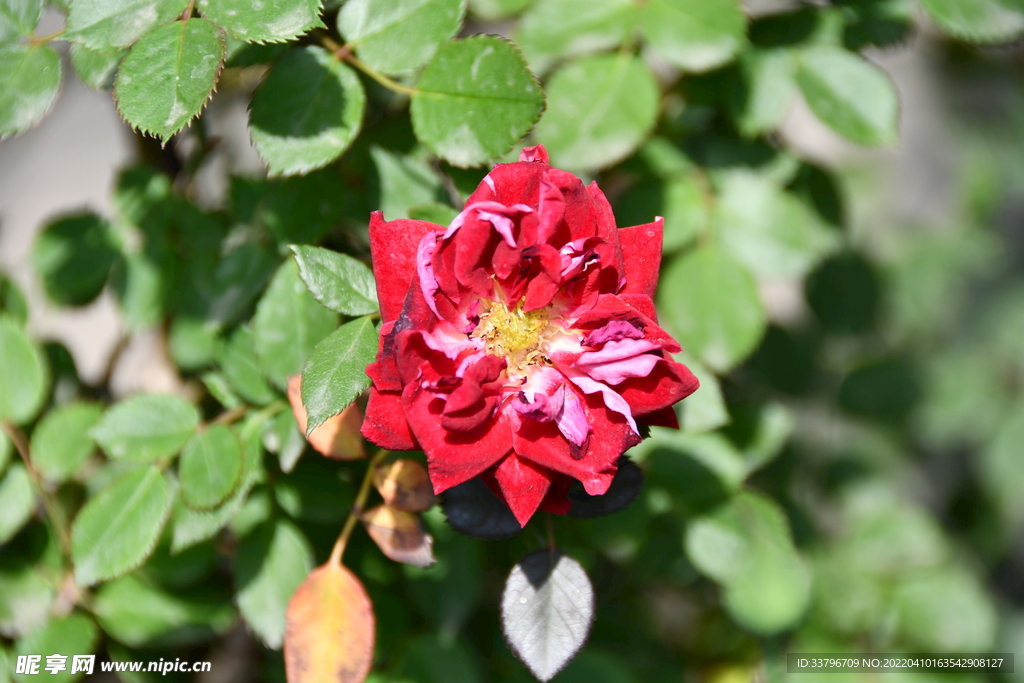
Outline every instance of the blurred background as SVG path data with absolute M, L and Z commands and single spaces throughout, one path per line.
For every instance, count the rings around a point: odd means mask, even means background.
M 899 94 L 899 142 L 873 150 L 851 144 L 821 122 L 799 94 L 785 100 L 771 129 L 744 136 L 734 114 L 735 64 L 681 79 L 655 55 L 645 54 L 664 91 L 657 129 L 617 164 L 575 171 L 597 179 L 611 199 L 621 226 L 665 215 L 669 258 L 703 239 L 695 227 L 737 220 L 799 220 L 765 200 L 759 184 L 768 179 L 808 204 L 828 236 L 804 268 L 758 273 L 756 290 L 768 324 L 736 362 L 701 358 L 702 390 L 682 405 L 683 432 L 657 431 L 631 454 L 648 476 L 642 494 L 627 511 L 595 520 L 558 519 L 559 544 L 589 570 L 598 595 L 597 619 L 587 648 L 556 681 L 567 683 L 785 680 L 785 652 L 1024 652 L 1024 440 L 1024 52 L 1019 45 L 981 47 L 944 36 L 918 7 L 896 2 L 836 3 L 846 18 L 844 39 L 890 76 Z M 119 193 L 138 179 L 124 170 L 165 175 L 173 192 L 222 222 L 287 226 L 297 203 L 244 204 L 246 187 L 272 192 L 246 131 L 248 99 L 262 74 L 260 65 L 228 69 L 202 120 L 164 145 L 133 132 L 118 116 L 109 93 L 68 76 L 53 111 L 35 129 L 0 143 L 0 268 L 27 297 L 28 327 L 72 381 L 66 391 L 105 385 L 114 399 L 144 390 L 205 396 L 199 377 L 208 362 L 190 362 L 170 318 L 125 313 L 125 291 L 112 284 L 85 306 L 53 301 L 40 276 L 39 234 L 59 217 L 91 212 L 112 219 L 129 214 Z M 531 680 L 502 643 L 497 608 L 503 577 L 520 557 L 543 544 L 534 528 L 511 540 L 482 543 L 453 533 L 437 508 L 425 517 L 436 538 L 437 568 L 421 570 L 389 564 L 363 535 L 354 540 L 350 563 L 367 584 L 378 613 L 378 682 L 464 683 Z M 456 188 L 419 176 L 419 165 L 394 176 L 388 155 L 421 159 L 405 113 L 368 85 L 381 113 L 367 123 L 367 135 L 324 180 L 336 203 L 321 210 L 320 242 L 359 250 L 368 211 L 382 205 L 391 219 L 426 201 L 450 201 L 481 176 L 433 163 L 424 168 L 453 177 Z M 115 627 L 102 641 L 111 657 L 213 659 L 215 667 L 202 681 L 284 680 L 280 654 L 230 618 L 207 616 L 207 628 L 178 625 L 172 637 L 119 638 Z M 343 517 L 345 499 L 314 491 L 325 475 L 347 484 L 349 467 L 305 456 L 286 483 L 297 501 L 296 522 L 323 556 Z M 232 591 L 224 538 L 174 557 L 155 557 L 146 579 L 183 596 L 205 582 Z M 750 40 L 767 50 L 800 42 L 804 14 L 818 21 L 824 9 L 749 4 Z M 463 35 L 494 31 L 518 39 L 540 74 L 547 70 L 511 11 L 473 4 Z M 832 674 L 829 681 L 997 681 L 984 674 Z M 667 259 L 660 302 L 670 330 L 686 325 L 664 305 L 688 285 L 682 267 Z M 1 550 L 0 564 L 33 546 L 31 528 Z M 17 608 L 0 606 L 0 633 L 15 642 Z M 716 302 L 714 283 L 699 282 L 700 296 Z M 258 485 L 251 499 L 277 495 L 270 483 Z M 1024 681 L 1024 662 L 998 678 Z M 52 9 L 44 20 L 59 28 L 63 19 Z M 700 183 L 711 173 L 711 200 Z M 7 600 L 25 590 L 8 583 Z

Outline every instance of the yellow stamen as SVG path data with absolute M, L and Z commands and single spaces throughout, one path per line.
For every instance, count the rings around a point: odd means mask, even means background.
M 505 358 L 508 364 L 507 372 L 512 376 L 524 376 L 529 366 L 549 362 L 545 352 L 545 343 L 552 334 L 561 329 L 549 321 L 549 312 L 547 308 L 526 312 L 522 309 L 522 300 L 511 310 L 503 303 L 498 301 L 480 302 L 484 308 L 480 314 L 480 322 L 470 336 L 483 339 L 487 353 Z

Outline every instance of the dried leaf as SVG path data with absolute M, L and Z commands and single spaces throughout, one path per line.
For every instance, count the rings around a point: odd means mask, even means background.
M 386 504 L 396 509 L 411 512 L 423 512 L 431 508 L 436 501 L 426 468 L 415 460 L 399 459 L 388 463 L 380 463 L 374 470 L 374 485 L 383 497 Z
M 375 635 L 375 617 L 372 604 L 362 584 L 348 569 L 334 564 L 326 564 L 314 570 L 294 593 L 287 607 L 284 655 L 288 683 L 362 683 L 369 673 L 373 659 Z
M 417 515 L 390 507 L 382 504 L 364 513 L 361 518 L 368 533 L 385 555 L 394 561 L 422 568 L 431 566 L 434 562 L 432 551 L 433 538 L 424 531 L 420 520 Z
M 353 403 L 341 413 L 329 418 L 311 432 L 307 438 L 313 449 L 329 458 L 340 460 L 352 460 L 364 458 L 365 452 L 360 431 L 363 419 L 362 411 L 356 403 Z M 307 424 L 307 413 L 301 399 L 301 374 L 289 376 L 287 388 L 287 395 L 300 431 L 305 435 Z

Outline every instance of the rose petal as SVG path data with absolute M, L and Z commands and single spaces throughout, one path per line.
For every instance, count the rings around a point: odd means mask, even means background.
M 401 394 L 390 392 L 380 392 L 371 386 L 365 415 L 360 432 L 369 441 L 387 450 L 412 450 L 420 448 L 410 428 L 403 409 Z
M 515 516 L 520 525 L 525 527 L 526 524 L 542 503 L 550 487 L 553 473 L 527 460 L 520 458 L 513 452 L 504 459 L 497 467 L 494 474 L 503 498 Z
M 383 323 L 397 318 L 401 311 L 415 271 L 417 248 L 423 237 L 430 232 L 443 231 L 442 227 L 425 221 L 402 219 L 386 222 L 381 211 L 371 213 L 369 232 L 372 262 Z
M 653 298 L 658 282 L 662 253 L 663 229 L 663 218 L 657 217 L 653 223 L 619 229 L 618 234 L 622 250 L 625 284 L 620 293 L 641 294 Z

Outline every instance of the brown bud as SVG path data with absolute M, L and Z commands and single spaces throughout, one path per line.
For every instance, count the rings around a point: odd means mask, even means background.
M 365 512 L 361 518 L 368 533 L 381 550 L 389 559 L 421 568 L 429 567 L 435 562 L 432 552 L 433 538 L 424 531 L 419 517 L 411 513 L 395 509 L 386 505 L 381 505 Z
M 397 509 L 409 512 L 423 512 L 434 506 L 435 498 L 427 471 L 417 460 L 399 459 L 377 465 L 374 472 L 374 484 L 384 499 L 385 503 Z
M 331 417 L 312 431 L 306 438 L 314 450 L 330 458 L 338 460 L 352 460 L 364 458 L 365 452 L 360 431 L 363 419 L 362 411 L 356 403 L 352 403 L 341 413 Z M 301 375 L 293 375 L 288 379 L 287 395 L 300 431 L 305 435 L 307 424 L 307 413 L 301 398 Z

